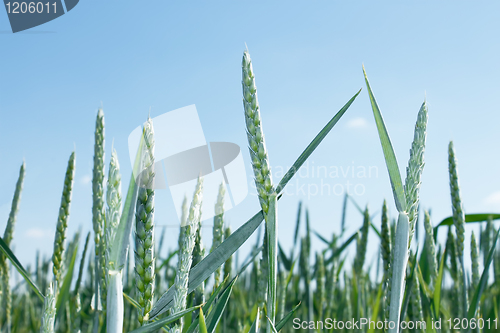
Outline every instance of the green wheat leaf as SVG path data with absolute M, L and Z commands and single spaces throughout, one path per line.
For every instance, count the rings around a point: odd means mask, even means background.
M 465 223 L 484 222 L 491 218 L 491 220 L 496 220 L 500 219 L 500 214 L 496 213 L 480 213 L 476 214 L 466 214 L 465 217 Z M 435 228 L 435 230 L 440 227 L 443 226 L 448 226 L 453 225 L 453 217 L 451 216 L 442 220 Z
M 301 304 L 301 302 L 300 302 L 286 315 L 280 320 L 276 326 L 275 326 L 277 331 L 279 332 L 285 325 L 293 316 L 300 306 Z
M 44 300 L 44 296 L 41 292 L 37 285 L 31 279 L 29 274 L 24 268 L 17 258 L 10 249 L 5 243 L 1 237 L 0 238 L 0 248 L 4 254 L 12 263 L 23 277 L 29 285 L 42 301 Z
M 468 312 L 468 316 L 469 320 L 473 318 L 477 310 L 481 296 L 486 286 L 488 278 L 488 272 L 493 259 L 493 257 L 496 247 L 497 242 L 500 234 L 500 230 L 498 230 L 495 237 L 492 245 L 488 255 L 488 258 L 484 266 L 484 269 L 481 277 L 480 282 L 475 291 L 472 299 L 470 305 Z
M 399 212 L 406 211 L 407 207 L 400 171 L 397 162 L 396 156 L 387 130 L 381 113 L 374 96 L 369 83 L 365 70 L 363 65 L 363 70 L 372 108 L 380 139 L 386 163 L 388 170 L 392 188 L 396 206 Z
M 70 289 L 73 278 L 73 276 L 78 250 L 78 243 L 74 248 L 69 266 L 67 269 L 62 285 L 59 290 L 57 294 L 56 309 L 56 318 L 59 319 L 65 308 L 65 305 L 70 296 Z
M 288 182 L 295 174 L 299 170 L 302 165 L 308 158 L 318 146 L 321 142 L 336 124 L 361 92 L 361 88 L 337 113 L 317 135 L 294 163 L 292 166 L 283 177 L 276 188 L 276 193 L 280 194 L 285 187 Z
M 193 307 L 188 309 L 181 311 L 169 316 L 148 324 L 146 324 L 130 332 L 131 333 L 149 333 L 156 332 L 163 327 L 181 318 L 187 314 L 195 310 L 200 309 L 201 305 Z

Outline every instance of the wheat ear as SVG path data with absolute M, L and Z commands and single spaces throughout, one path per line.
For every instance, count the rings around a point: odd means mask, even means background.
M 418 113 L 416 124 L 415 123 L 414 137 L 410 151 L 410 157 L 406 171 L 406 177 L 404 191 L 406 197 L 407 207 L 407 211 L 410 225 L 409 246 L 411 245 L 411 241 L 413 236 L 416 222 L 418 218 L 419 192 L 421 184 L 421 176 L 424 166 L 424 155 L 426 140 L 426 129 L 428 118 L 428 110 L 425 100 Z
M 189 272 L 192 264 L 193 252 L 197 228 L 201 219 L 201 211 L 203 196 L 203 179 L 199 176 L 187 217 L 185 225 L 181 225 L 180 238 L 180 245 L 178 257 L 177 270 L 174 283 L 175 289 L 175 293 L 173 299 L 173 305 L 171 311 L 171 315 L 185 309 L 187 304 L 188 282 Z M 179 323 L 173 325 L 169 332 L 173 333 L 178 333 L 182 332 L 183 324 L 182 317 Z
M 269 198 L 273 191 L 272 177 L 270 168 L 261 119 L 254 73 L 250 56 L 248 51 L 244 51 L 242 62 L 242 77 L 243 99 L 245 118 L 249 148 L 255 179 L 256 187 L 261 207 L 263 211 L 266 223 L 263 246 L 261 266 L 261 277 L 259 283 L 259 308 L 263 309 L 264 304 L 267 298 L 268 280 L 269 276 L 268 243 L 268 235 L 267 228 L 269 204 Z M 265 320 L 265 316 L 261 317 Z
M 364 212 L 364 218 L 363 225 L 361 231 L 361 235 L 359 240 L 357 243 L 357 248 L 356 255 L 354 263 L 354 271 L 359 279 L 361 277 L 366 256 L 367 245 L 368 239 L 368 235 L 370 223 L 370 219 L 369 212 L 367 207 Z
M 10 212 L 4 233 L 3 240 L 6 245 L 10 247 L 13 238 L 14 230 L 17 219 L 17 215 L 20 204 L 20 200 L 24 182 L 25 168 L 24 160 L 21 165 L 12 203 Z M 2 276 L 2 303 L 5 313 L 5 319 L 7 330 L 10 333 L 11 323 L 11 319 L 12 299 L 10 285 L 10 275 L 8 262 L 6 257 L 0 253 L 0 276 Z
M 195 245 L 193 251 L 193 258 L 191 268 L 197 265 L 205 256 L 205 249 L 203 244 L 202 235 L 202 229 L 201 218 L 199 219 L 195 235 Z M 193 306 L 203 304 L 205 301 L 204 297 L 205 287 L 205 282 L 202 282 L 195 290 L 193 297 Z M 201 211 L 200 214 L 201 217 Z M 200 208 L 201 210 L 201 205 Z
M 106 201 L 107 205 L 106 212 L 106 223 L 104 235 L 105 253 L 105 262 L 106 284 L 108 288 L 107 293 L 106 304 L 109 305 L 106 312 L 107 324 L 107 333 L 119 333 L 123 331 L 123 318 L 124 312 L 123 297 L 122 270 L 117 265 L 117 263 L 110 260 L 111 254 L 111 244 L 114 243 L 118 226 L 120 221 L 122 200 L 121 193 L 121 179 L 119 162 L 116 151 L 113 150 L 111 156 L 109 167 L 106 194 Z
M 92 218 L 94 234 L 95 248 L 95 256 L 96 264 L 95 266 L 97 279 L 95 285 L 95 291 L 101 298 L 101 304 L 105 309 L 106 301 L 106 286 L 105 257 L 104 253 L 105 249 L 104 231 L 105 225 L 104 190 L 105 183 L 104 181 L 105 171 L 104 156 L 105 152 L 104 148 L 105 144 L 105 135 L 104 112 L 100 107 L 97 113 L 95 126 L 94 143 L 93 169 L 92 186 L 92 196 L 93 200 L 92 211 Z M 97 305 L 97 297 L 96 302 Z
M 61 285 L 62 279 L 63 260 L 65 249 L 66 230 L 67 230 L 70 211 L 70 207 L 75 171 L 75 152 L 73 152 L 69 159 L 65 177 L 63 190 L 59 212 L 56 230 L 52 260 L 53 264 L 53 272 L 56 283 L 57 281 L 56 288 Z
M 318 312 L 319 318 L 323 318 L 324 310 L 326 303 L 326 294 L 325 285 L 326 281 L 325 274 L 325 269 L 323 255 L 317 251 L 316 256 L 316 276 L 317 292 L 318 306 L 319 304 Z
M 143 324 L 149 320 L 149 313 L 152 309 L 155 283 L 154 233 L 154 199 L 155 195 L 154 186 L 154 165 L 155 161 L 154 154 L 154 132 L 152 120 L 149 118 L 143 128 L 144 147 L 141 158 L 141 165 L 139 177 L 139 186 L 136 209 L 135 258 L 135 275 L 136 291 L 140 307 L 138 311 L 138 318 L 140 323 Z
M 269 207 L 269 195 L 274 191 L 273 188 L 271 173 L 262 125 L 255 81 L 252 64 L 249 53 L 246 50 L 243 55 L 242 66 L 243 105 L 244 106 L 247 135 L 252 164 L 255 178 L 255 182 L 260 202 L 266 220 Z
M 230 256 L 226 261 L 224 264 L 224 270 L 223 275 L 224 273 L 224 278 L 231 278 L 232 274 L 232 260 L 233 256 Z M 224 239 L 227 239 L 231 234 L 231 227 L 229 226 L 227 226 L 224 231 Z
M 385 308 L 385 318 L 389 317 L 390 302 L 391 294 L 392 269 L 391 268 L 392 250 L 392 246 L 391 227 L 389 223 L 388 213 L 386 200 L 384 200 L 382 208 L 381 223 L 381 252 L 383 261 L 384 269 L 384 277 L 383 275 L 384 282 L 385 294 L 384 298 Z
M 438 266 L 436 254 L 434 235 L 434 230 L 431 223 L 429 212 L 425 210 L 424 215 L 424 225 L 426 234 L 426 238 L 425 245 L 427 249 L 427 253 L 429 262 L 429 268 L 431 280 L 429 284 L 431 291 L 434 291 L 434 285 L 437 279 L 438 273 Z
M 472 281 L 471 290 L 475 290 L 479 284 L 480 279 L 479 268 L 479 254 L 478 247 L 476 239 L 474 232 L 472 232 L 471 237 L 471 251 L 472 273 Z
M 219 190 L 217 200 L 215 206 L 215 211 L 213 231 L 213 239 L 212 244 L 211 251 L 215 250 L 222 242 L 224 237 L 224 229 L 223 231 L 224 223 L 224 205 L 225 187 L 224 183 L 220 183 Z M 221 281 L 221 272 L 222 268 L 218 267 L 214 273 L 214 291 L 218 287 Z
M 451 197 L 452 201 L 453 222 L 456 230 L 456 247 L 458 259 L 461 267 L 461 280 L 460 285 L 462 292 L 462 302 L 464 310 L 463 317 L 467 317 L 468 300 L 467 293 L 467 287 L 465 270 L 464 259 L 465 226 L 465 216 L 462 203 L 459 185 L 457 166 L 457 161 L 454 149 L 453 142 L 451 141 L 448 147 L 449 176 Z

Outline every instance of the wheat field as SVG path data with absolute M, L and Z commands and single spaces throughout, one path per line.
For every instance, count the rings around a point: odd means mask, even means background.
M 500 276 L 499 228 L 494 225 L 500 214 L 465 214 L 460 191 L 458 155 L 452 142 L 448 145 L 450 217 L 442 221 L 433 221 L 431 212 L 419 210 L 419 192 L 422 185 L 428 116 L 432 114 L 424 100 L 417 114 L 404 183 L 382 115 L 363 67 L 364 78 L 389 175 L 393 196 L 371 204 L 381 208 L 381 216 L 373 218 L 368 208 L 362 208 L 347 194 L 336 222 L 344 231 L 346 210 L 355 208 L 363 226 L 353 234 L 339 233 L 326 237 L 311 230 L 308 209 L 299 203 L 296 221 L 281 221 L 281 225 L 293 226 L 295 231 L 291 249 L 283 248 L 279 241 L 279 201 L 287 184 L 349 108 L 361 91 L 357 92 L 318 133 L 278 184 L 273 183 L 259 107 L 254 69 L 248 51 L 244 51 L 242 62 L 242 89 L 243 111 L 251 164 L 261 210 L 237 230 L 229 230 L 224 217 L 224 184 L 220 185 L 213 223 L 213 239 L 210 247 L 205 246 L 201 232 L 201 208 L 204 192 L 202 175 L 184 201 L 178 243 L 175 249 L 165 244 L 165 229 L 155 230 L 155 192 L 154 188 L 155 136 L 153 120 L 147 119 L 128 188 L 123 192 L 119 157 L 115 149 L 111 152 L 110 163 L 106 166 L 104 111 L 99 109 L 96 119 L 92 185 L 92 233 L 67 235 L 77 157 L 76 152 L 70 154 L 64 180 L 52 256 L 46 257 L 36 254 L 35 265 L 23 265 L 11 249 L 27 165 L 21 165 L 8 220 L 0 244 L 1 307 L 0 332 L 94 332 L 216 332 L 221 333 L 246 332 L 499 332 Z M 256 232 L 259 240 L 242 263 L 235 263 L 232 256 Z M 411 247 L 418 225 L 425 229 L 425 242 L 422 248 Z M 480 223 L 481 232 L 467 240 L 464 233 L 468 223 Z M 375 274 L 366 259 L 369 246 L 378 249 Z M 390 216 L 386 204 L 394 199 L 398 214 Z M 313 240 L 323 244 L 322 251 L 310 253 Z M 377 234 L 377 244 L 367 244 L 370 229 Z M 447 233 L 446 244 L 437 242 L 437 232 Z M 14 284 L 14 274 L 22 276 L 21 282 Z M 355 251 L 354 261 L 348 258 L 347 251 Z M 470 254 L 464 251 L 466 241 L 470 246 Z M 470 258 L 470 267 L 465 266 L 466 258 Z

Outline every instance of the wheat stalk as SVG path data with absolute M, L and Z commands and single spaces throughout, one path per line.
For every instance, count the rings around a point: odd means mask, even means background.
M 266 224 L 264 235 L 264 242 L 263 246 L 261 268 L 262 272 L 259 289 L 260 299 L 258 306 L 262 309 L 264 303 L 268 297 L 270 292 L 275 295 L 277 274 L 275 262 L 276 262 L 277 254 L 268 250 L 274 248 L 273 244 L 276 243 L 277 220 L 275 219 L 269 221 L 268 214 L 270 203 L 270 197 L 274 192 L 271 173 L 260 114 L 260 109 L 257 96 L 257 92 L 251 58 L 247 50 L 243 53 L 242 65 L 242 76 L 243 102 L 245 114 L 245 118 L 249 148 L 255 179 L 256 188 Z M 268 228 L 270 224 L 273 230 L 271 243 L 270 244 Z M 267 285 L 269 281 L 273 281 L 273 285 L 270 289 Z M 269 258 L 272 258 L 271 269 L 269 269 Z M 269 324 L 267 324 L 267 332 L 270 333 L 271 329 Z M 274 300 L 272 299 L 267 301 L 274 305 Z M 275 305 L 270 313 L 274 313 Z M 274 318 L 271 318 L 271 322 L 274 323 Z M 263 320 L 266 316 L 262 316 Z
M 49 285 L 44 301 L 44 305 L 42 315 L 42 321 L 40 331 L 42 333 L 54 333 L 54 327 L 56 311 L 56 304 L 55 295 L 56 293 L 53 286 L 52 281 Z
M 396 241 L 393 251 L 392 261 L 393 269 L 391 285 L 390 305 L 389 318 L 389 322 L 393 324 L 396 328 L 389 328 L 389 333 L 399 332 L 400 313 L 404 292 L 404 286 L 406 267 L 408 259 L 409 238 L 410 228 L 408 215 L 404 212 L 400 212 L 396 228 L 396 233 L 395 237 Z
M 286 298 L 286 290 L 287 292 L 286 283 L 286 278 L 285 271 L 281 269 L 279 276 L 279 290 L 278 295 L 279 293 L 278 307 L 278 311 L 276 315 L 278 319 L 279 319 L 283 318 L 285 314 Z

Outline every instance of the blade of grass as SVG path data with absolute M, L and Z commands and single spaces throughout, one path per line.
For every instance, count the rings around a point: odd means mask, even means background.
M 188 294 L 194 290 L 200 284 L 204 281 L 221 265 L 250 237 L 264 219 L 262 210 L 261 210 L 248 221 L 234 232 L 226 239 L 214 250 L 210 253 L 200 262 L 190 270 L 188 289 Z M 172 305 L 173 297 L 175 293 L 175 288 L 171 287 L 160 298 L 153 307 L 150 313 L 150 318 L 152 319 L 169 309 Z
M 347 208 L 348 194 L 346 190 L 343 202 L 341 220 L 341 234 L 342 236 L 345 230 L 345 225 Z
M 278 333 L 270 318 L 268 317 L 266 317 L 268 321 L 269 327 L 270 325 L 271 331 L 273 333 Z
M 307 159 L 318 146 L 321 142 L 336 124 L 361 92 L 361 88 L 337 113 L 318 134 L 308 146 L 302 153 L 292 166 L 283 177 L 276 188 L 276 193 L 280 194 L 288 182 L 300 168 Z
M 435 284 L 435 288 L 433 298 L 433 302 L 435 314 L 435 318 L 439 318 L 440 313 L 441 293 L 443 279 L 444 273 L 444 268 L 447 255 L 448 248 L 446 247 L 441 259 L 437 279 Z
M 221 299 L 222 295 L 227 288 L 228 287 L 224 288 L 224 286 L 228 278 L 228 276 L 226 276 L 226 278 L 218 287 L 212 294 L 211 296 L 203 306 L 202 308 L 204 312 L 208 312 L 210 308 L 216 299 Z M 192 323 L 189 327 L 185 333 L 193 333 L 200 323 L 196 320 L 192 322 Z M 234 281 L 234 277 L 230 284 L 231 286 Z
M 149 333 L 156 332 L 163 327 L 179 319 L 187 314 L 200 308 L 201 308 L 201 305 L 197 305 L 199 306 L 192 307 L 188 309 L 181 311 L 169 316 L 148 324 L 146 324 L 130 332 L 131 333 Z
M 323 242 L 327 245 L 330 246 L 331 244 L 331 242 L 325 238 L 320 234 L 317 231 L 313 230 L 313 233 Z
M 270 326 L 274 326 L 277 307 L 276 309 L 277 289 L 277 261 L 278 233 L 278 214 L 276 193 L 273 193 L 269 198 L 269 207 L 267 223 L 268 247 L 268 261 L 269 265 L 268 274 L 267 314 L 271 324 Z
M 260 318 L 259 316 L 260 310 L 261 309 L 257 308 L 257 311 L 255 319 L 248 333 L 259 333 L 259 326 Z
M 357 231 L 347 240 L 337 249 L 335 251 L 330 258 L 325 261 L 326 266 L 328 264 L 329 264 L 345 250 L 350 244 L 351 243 L 355 240 L 357 235 L 359 231 Z
M 43 302 L 44 296 L 41 292 L 37 285 L 31 279 L 29 274 L 24 268 L 17 258 L 10 249 L 5 243 L 1 237 L 0 238 L 0 248 L 6 257 L 11 261 L 14 266 L 23 277 L 28 284 L 31 288 Z
M 66 303 L 69 298 L 70 294 L 70 289 L 73 278 L 74 269 L 77 255 L 78 251 L 78 244 L 76 244 L 74 248 L 69 267 L 68 268 L 62 285 L 57 294 L 56 309 L 56 318 L 59 319 L 65 307 Z
M 406 211 L 407 205 L 399 168 L 397 162 L 396 156 L 387 130 L 381 113 L 374 96 L 369 83 L 365 70 L 363 65 L 363 71 L 375 120 L 377 127 L 388 171 L 396 206 L 399 212 Z
M 241 268 L 238 272 L 237 276 L 238 275 L 241 275 L 246 269 L 249 265 L 253 263 L 258 254 L 262 251 L 262 245 L 260 248 L 254 251 L 253 252 L 252 256 L 249 259 Z
M 124 292 L 123 291 L 123 295 L 126 301 L 127 300 L 134 308 L 139 309 L 140 309 L 140 306 L 138 302 L 130 296 Z
M 500 219 L 500 214 L 496 213 L 480 213 L 476 214 L 466 214 L 465 217 L 465 223 L 484 222 L 491 218 L 491 220 L 496 220 Z M 442 226 L 448 226 L 453 225 L 453 217 L 451 216 L 442 220 L 435 228 L 436 229 Z
M 203 313 L 203 309 L 201 308 L 200 307 L 199 320 L 200 333 L 208 333 L 207 328 L 205 321 L 205 318 Z
M 488 259 L 484 266 L 484 269 L 481 277 L 480 282 L 475 291 L 472 299 L 470 305 L 468 312 L 468 316 L 469 320 L 474 318 L 476 312 L 478 308 L 481 296 L 487 284 L 488 277 L 488 273 L 493 257 L 494 253 L 496 249 L 496 245 L 500 234 L 500 230 L 498 230 L 494 239 L 490 250 L 488 255 Z M 470 328 L 469 331 L 470 333 Z
M 290 271 L 292 261 L 288 258 L 287 257 L 282 248 L 280 244 L 278 244 L 279 253 L 281 260 L 281 261 L 283 264 L 283 265 L 287 271 Z
M 208 324 L 207 325 L 207 330 L 209 333 L 213 333 L 219 322 L 225 309 L 232 291 L 233 286 L 237 279 L 237 276 L 225 290 L 222 295 L 217 301 L 214 308 L 210 313 L 207 319 Z
M 380 283 L 379 286 L 377 296 L 373 310 L 371 321 L 376 322 L 377 320 L 378 314 L 383 293 L 383 284 L 385 283 Z M 375 331 L 375 324 L 373 327 L 370 325 L 368 330 L 367 333 L 374 333 Z
M 414 274 L 416 274 L 416 265 L 417 261 L 418 249 L 417 248 L 417 253 L 415 254 L 415 258 L 413 263 L 412 272 L 411 270 L 411 275 L 408 280 L 407 278 L 408 283 L 403 303 L 403 306 L 401 310 L 401 315 L 400 317 L 404 319 L 405 318 L 409 303 L 411 296 L 412 290 L 414 286 Z
M 354 205 L 359 213 L 363 216 L 364 216 L 364 211 L 354 199 L 353 197 L 346 194 L 346 198 L 348 198 Z M 373 223 L 373 216 L 377 215 L 375 214 L 371 216 L 370 217 L 371 227 L 373 231 L 377 234 L 379 238 L 381 238 L 381 234 L 380 232 Z
M 301 304 L 301 302 L 299 302 L 287 315 L 280 320 L 276 326 L 275 326 L 277 331 L 280 331 L 285 325 L 293 316 L 300 306 Z

